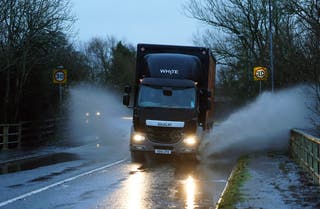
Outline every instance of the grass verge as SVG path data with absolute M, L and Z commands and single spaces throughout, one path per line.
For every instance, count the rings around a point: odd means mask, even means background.
M 249 157 L 247 156 L 243 156 L 239 158 L 239 159 L 232 175 L 229 181 L 228 185 L 220 203 L 217 208 L 220 209 L 228 209 L 235 208 L 235 204 L 243 200 L 240 190 L 240 188 L 246 180 L 250 177 L 249 174 L 247 167 L 249 159 Z

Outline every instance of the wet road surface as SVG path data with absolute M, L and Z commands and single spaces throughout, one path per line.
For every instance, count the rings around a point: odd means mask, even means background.
M 111 160 L 105 164 L 98 162 L 93 166 L 91 161 L 81 159 L 72 155 L 67 155 L 71 157 L 69 162 L 60 162 L 56 164 L 18 172 L 13 172 L 1 175 L 0 190 L 2 195 L 0 199 L 0 206 L 7 208 L 142 208 L 213 208 L 218 199 L 220 194 L 224 187 L 226 180 L 231 169 L 231 165 L 220 165 L 190 164 L 186 162 L 176 161 L 173 159 L 153 159 L 152 163 L 146 164 L 131 163 L 128 156 L 119 160 Z M 62 157 L 67 154 L 62 153 Z M 57 157 L 58 153 L 53 156 Z M 22 163 L 21 167 L 25 167 Z
M 125 132 L 121 129 L 113 129 L 113 133 L 108 133 L 102 136 L 88 136 L 81 141 L 85 143 L 81 146 L 55 148 L 53 153 L 1 164 L 0 185 L 0 208 L 14 209 L 19 208 L 112 208 L 118 209 L 125 208 L 135 209 L 154 208 L 214 208 L 225 185 L 233 166 L 233 163 L 215 161 L 211 162 L 204 160 L 197 164 L 184 161 L 179 161 L 172 158 L 154 158 L 143 164 L 131 163 L 128 148 L 129 133 Z

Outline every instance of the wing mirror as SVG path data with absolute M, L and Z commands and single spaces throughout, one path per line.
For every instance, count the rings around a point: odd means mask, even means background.
M 130 108 L 129 106 L 130 102 L 130 94 L 132 90 L 132 87 L 128 85 L 129 86 L 125 86 L 124 90 L 123 101 L 123 105 L 124 105 Z
M 123 105 L 128 106 L 129 106 L 130 102 L 130 95 L 127 93 L 123 95 Z
M 200 94 L 202 98 L 204 103 L 203 102 L 204 107 L 202 108 L 205 108 L 207 110 L 211 110 L 212 106 L 211 100 L 212 98 L 211 99 L 212 95 L 212 92 L 205 89 L 201 89 L 200 92 Z
M 124 94 L 122 100 L 122 104 L 128 107 L 130 103 L 130 94 L 132 89 L 131 86 L 125 86 L 124 89 Z

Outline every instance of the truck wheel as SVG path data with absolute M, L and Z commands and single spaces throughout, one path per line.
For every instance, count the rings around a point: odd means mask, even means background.
M 144 153 L 139 151 L 131 151 L 131 161 L 134 162 L 143 162 L 144 160 Z

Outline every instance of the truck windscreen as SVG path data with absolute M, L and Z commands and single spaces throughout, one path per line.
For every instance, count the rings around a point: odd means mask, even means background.
M 143 107 L 149 107 L 172 108 L 191 109 L 195 108 L 196 98 L 196 91 L 194 87 L 183 88 L 179 87 L 174 87 L 166 88 L 154 86 L 141 85 L 139 93 L 138 102 L 138 106 Z

